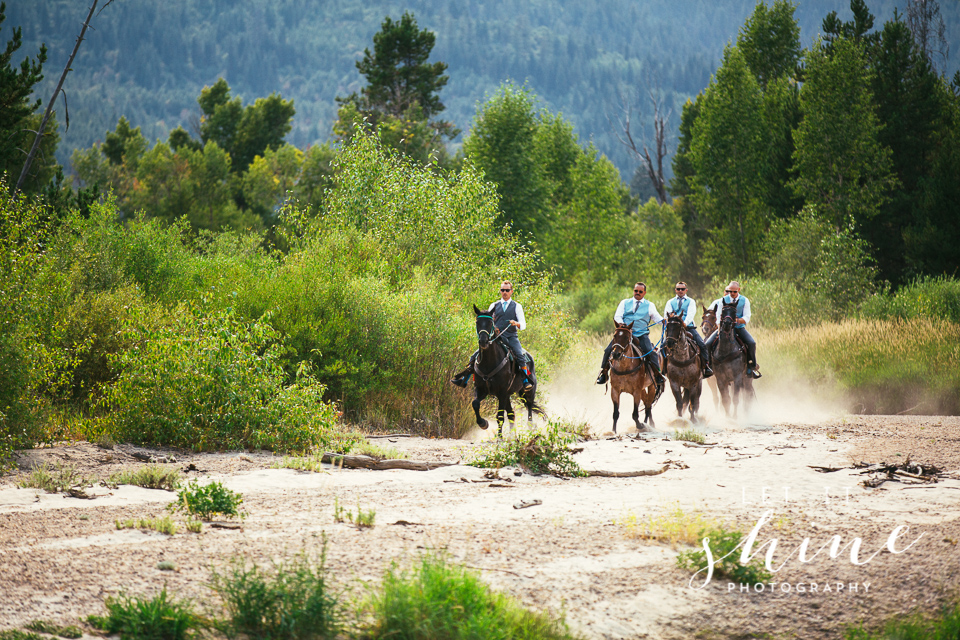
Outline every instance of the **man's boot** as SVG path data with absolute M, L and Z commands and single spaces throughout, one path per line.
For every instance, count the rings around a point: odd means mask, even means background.
M 703 368 L 703 375 L 704 379 L 711 377 L 715 374 L 714 373 L 710 365 L 710 359 L 709 352 L 704 345 L 704 347 L 699 348 L 701 360 Z
M 452 383 L 457 386 L 462 388 L 466 388 L 473 374 L 473 370 L 476 357 L 476 352 L 475 352 L 470 358 L 468 367 L 454 376 L 451 380 Z
M 756 360 L 756 345 L 747 345 L 747 353 L 748 357 L 747 374 L 748 375 L 755 379 L 761 378 L 762 376 L 758 370 L 759 366 Z
M 611 350 L 609 345 L 604 351 L 602 360 L 601 369 L 596 381 L 598 385 L 606 384 L 608 380 L 608 374 L 610 366 L 609 362 Z
M 665 379 L 660 369 L 657 354 L 653 353 L 647 355 L 645 360 L 650 366 L 653 372 L 658 397 L 662 394 L 665 386 Z
M 524 357 L 523 361 L 518 363 L 518 372 L 524 377 L 522 391 L 527 392 L 533 389 L 535 382 L 535 378 L 529 365 L 529 359 Z

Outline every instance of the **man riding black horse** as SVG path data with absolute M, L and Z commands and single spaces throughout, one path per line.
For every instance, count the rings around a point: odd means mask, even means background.
M 756 341 L 747 330 L 746 326 L 751 316 L 750 301 L 744 296 L 740 295 L 740 283 L 732 280 L 725 289 L 725 295 L 721 298 L 714 301 L 711 306 L 719 313 L 724 304 L 736 304 L 736 321 L 735 330 L 738 337 L 746 348 L 747 356 L 747 375 L 755 379 L 760 379 L 759 365 L 756 360 Z M 717 338 L 720 331 L 716 331 L 705 340 L 706 347 L 710 348 Z
M 499 333 L 500 338 L 508 347 L 513 354 L 518 373 L 524 375 L 524 383 L 523 390 L 528 391 L 533 388 L 536 382 L 535 374 L 529 364 L 527 356 L 519 341 L 518 332 L 526 328 L 524 312 L 520 303 L 512 300 L 513 286 L 510 281 L 504 280 L 501 285 L 500 291 L 501 299 L 494 302 L 489 306 L 488 311 L 494 317 L 494 324 Z M 452 378 L 451 382 L 456 385 L 465 388 L 473 374 L 474 365 L 477 355 L 476 350 L 471 356 L 468 367 Z

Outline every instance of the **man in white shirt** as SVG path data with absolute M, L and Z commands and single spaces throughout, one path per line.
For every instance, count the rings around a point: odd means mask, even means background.
M 735 331 L 746 347 L 748 362 L 747 374 L 755 379 L 760 378 L 759 366 L 756 360 L 756 341 L 747 330 L 746 326 L 751 316 L 750 302 L 746 297 L 740 295 L 740 283 L 732 280 L 725 289 L 725 295 L 712 303 L 711 307 L 716 309 L 719 322 L 723 304 L 736 303 L 736 320 Z M 710 349 L 717 338 L 719 330 L 709 335 L 705 341 L 706 346 Z
M 520 303 L 512 300 L 513 286 L 511 282 L 504 280 L 501 285 L 500 291 L 501 299 L 492 303 L 488 308 L 488 312 L 493 316 L 495 327 L 499 330 L 502 340 L 513 353 L 519 370 L 524 376 L 524 391 L 530 390 L 536 382 L 536 378 L 527 360 L 527 356 L 519 341 L 518 332 L 526 328 L 524 311 Z M 477 352 L 474 352 L 466 369 L 458 374 L 452 379 L 452 383 L 465 388 L 473 372 L 473 368 Z
M 634 297 L 621 300 L 614 315 L 615 322 L 622 324 L 628 324 L 633 323 L 633 342 L 638 345 L 644 358 L 653 370 L 659 396 L 663 389 L 663 377 L 660 371 L 659 362 L 659 356 L 655 351 L 649 337 L 649 325 L 664 322 L 653 302 L 644 299 L 646 291 L 646 285 L 638 281 L 634 286 Z M 604 351 L 601 371 L 597 379 L 596 384 L 604 384 L 608 381 L 609 361 L 613 344 L 612 339 Z
M 709 352 L 706 347 L 703 339 L 698 332 L 696 322 L 696 314 L 697 306 L 696 301 L 691 298 L 687 297 L 687 286 L 684 281 L 676 282 L 675 289 L 676 296 L 667 302 L 665 306 L 664 314 L 672 313 L 682 318 L 685 328 L 698 346 L 703 367 L 703 378 L 709 378 L 714 374 L 710 366 Z

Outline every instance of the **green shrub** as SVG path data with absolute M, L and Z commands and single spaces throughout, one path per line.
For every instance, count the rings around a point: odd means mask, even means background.
M 896 618 L 888 621 L 880 628 L 875 631 L 865 630 L 863 622 L 857 627 L 848 628 L 843 636 L 847 640 L 955 640 L 960 637 L 960 605 L 947 606 L 937 615 L 927 620 L 918 614 L 902 618 Z
M 118 441 L 157 445 L 169 445 L 200 450 L 247 448 L 299 452 L 327 445 L 336 426 L 336 409 L 323 399 L 324 388 L 306 372 L 292 384 L 285 384 L 286 375 L 279 361 L 284 348 L 280 335 L 265 321 L 244 322 L 229 310 L 205 315 L 180 306 L 168 325 L 153 326 L 134 313 L 125 319 L 125 329 L 135 346 L 115 358 L 120 373 L 116 383 L 106 388 L 98 406 L 107 413 L 95 423 L 91 440 L 105 432 Z
M 714 564 L 714 572 L 742 584 L 766 583 L 772 578 L 772 574 L 765 570 L 762 558 L 755 558 L 748 564 L 741 564 L 740 559 L 741 552 L 737 547 L 741 545 L 744 536 L 742 532 L 731 530 L 722 525 L 714 525 L 700 530 L 698 536 L 701 540 L 708 538 Z M 678 566 L 697 572 L 708 567 L 706 551 L 702 548 L 680 553 L 677 557 Z
M 325 549 L 317 559 L 304 552 L 289 560 L 277 562 L 271 569 L 265 569 L 255 564 L 248 564 L 245 558 L 237 557 L 223 569 L 213 571 L 210 586 L 220 596 L 227 614 L 223 627 L 229 637 L 244 637 L 262 640 L 299 640 L 336 638 L 342 627 L 342 616 L 336 596 L 330 592 L 325 562 Z
M 238 517 L 242 520 L 247 515 L 239 510 L 239 506 L 243 501 L 242 496 L 225 487 L 219 482 L 211 482 L 201 486 L 197 480 L 193 480 L 185 487 L 179 490 L 177 494 L 177 501 L 171 504 L 171 508 L 185 511 L 191 515 L 199 517 L 203 520 L 210 521 L 215 515 L 221 515 L 228 518 Z
M 476 572 L 450 564 L 444 555 L 425 554 L 419 565 L 407 571 L 401 571 L 395 563 L 387 572 L 379 592 L 371 596 L 369 604 L 373 621 L 362 638 L 394 638 L 398 640 L 418 640 L 429 638 L 439 640 L 482 639 L 541 640 L 574 638 L 562 618 L 556 619 L 545 613 L 530 612 L 508 596 L 491 591 Z
M 123 594 L 115 598 L 107 598 L 105 605 L 108 612 L 106 616 L 91 616 L 86 620 L 94 627 L 109 634 L 119 634 L 122 640 L 187 640 L 198 636 L 197 632 L 205 626 L 204 620 L 194 612 L 193 606 L 190 602 L 171 599 L 164 587 L 155 597 L 149 599 L 127 596 Z
M 520 466 L 535 474 L 544 474 L 548 473 L 564 476 L 578 477 L 585 475 L 571 455 L 576 452 L 571 448 L 578 440 L 576 433 L 569 430 L 562 423 L 550 422 L 547 426 L 532 432 L 517 432 L 511 439 L 488 441 L 480 446 L 469 464 L 482 468 L 501 468 L 507 466 Z
M 45 463 L 35 464 L 28 476 L 19 483 L 20 488 L 34 488 L 41 489 L 48 493 L 55 493 L 64 492 L 72 488 L 84 488 L 92 485 L 93 479 L 83 475 L 77 468 L 71 465 Z
M 177 530 L 177 524 L 167 516 L 160 518 L 148 518 L 120 520 L 119 519 L 115 522 L 117 530 L 130 529 L 152 530 L 171 536 L 176 534 Z
M 873 296 L 864 303 L 861 312 L 863 317 L 879 319 L 899 319 L 904 320 L 918 318 L 930 320 L 945 320 L 955 323 L 960 323 L 960 279 L 942 277 L 918 279 L 894 292 Z

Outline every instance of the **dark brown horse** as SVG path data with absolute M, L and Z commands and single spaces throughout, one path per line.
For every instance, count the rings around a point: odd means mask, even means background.
M 714 344 L 713 361 L 718 387 L 726 415 L 729 417 L 736 417 L 741 392 L 745 394 L 744 407 L 746 411 L 753 396 L 752 378 L 746 375 L 747 365 L 747 355 L 735 336 L 736 316 L 736 303 L 723 304 L 720 317 L 719 334 Z M 729 388 L 732 384 L 733 390 L 732 398 L 733 408 L 732 416 L 730 408 L 731 399 Z
M 697 422 L 703 377 L 698 345 L 687 332 L 682 316 L 672 313 L 668 313 L 665 327 L 662 354 L 664 374 L 670 382 L 670 386 L 676 402 L 678 416 L 682 417 L 684 407 L 689 407 L 690 418 L 691 422 Z
M 701 305 L 703 312 L 700 325 L 701 333 L 704 339 L 708 338 L 718 328 L 717 317 L 717 309 L 714 305 L 709 308 Z M 715 377 L 707 378 L 707 384 L 711 389 L 715 407 L 715 411 L 719 412 L 719 404 L 720 396 Z
M 613 432 L 617 433 L 617 421 L 619 417 L 619 402 L 621 393 L 630 393 L 634 399 L 634 406 L 632 417 L 638 431 L 644 429 L 639 419 L 639 404 L 643 401 L 645 412 L 644 422 L 651 428 L 655 427 L 652 415 L 652 407 L 658 397 L 654 378 L 649 366 L 643 360 L 644 355 L 632 340 L 632 321 L 629 325 L 615 322 L 615 327 L 610 362 L 611 366 L 610 373 L 611 397 L 613 404 Z
M 519 394 L 528 410 L 528 422 L 532 422 L 534 411 L 545 417 L 543 409 L 535 402 L 536 384 L 529 390 L 523 393 L 523 376 L 518 374 L 508 347 L 503 344 L 491 313 L 482 311 L 474 305 L 478 343 L 478 353 L 473 367 L 475 394 L 472 404 L 476 417 L 478 426 L 482 429 L 488 428 L 488 423 L 480 414 L 481 401 L 491 394 L 498 399 L 497 419 L 498 429 L 498 437 L 502 437 L 502 426 L 505 418 L 509 420 L 511 427 L 515 427 L 515 416 L 510 398 L 513 393 Z M 530 370 L 535 370 L 533 356 L 528 354 Z

